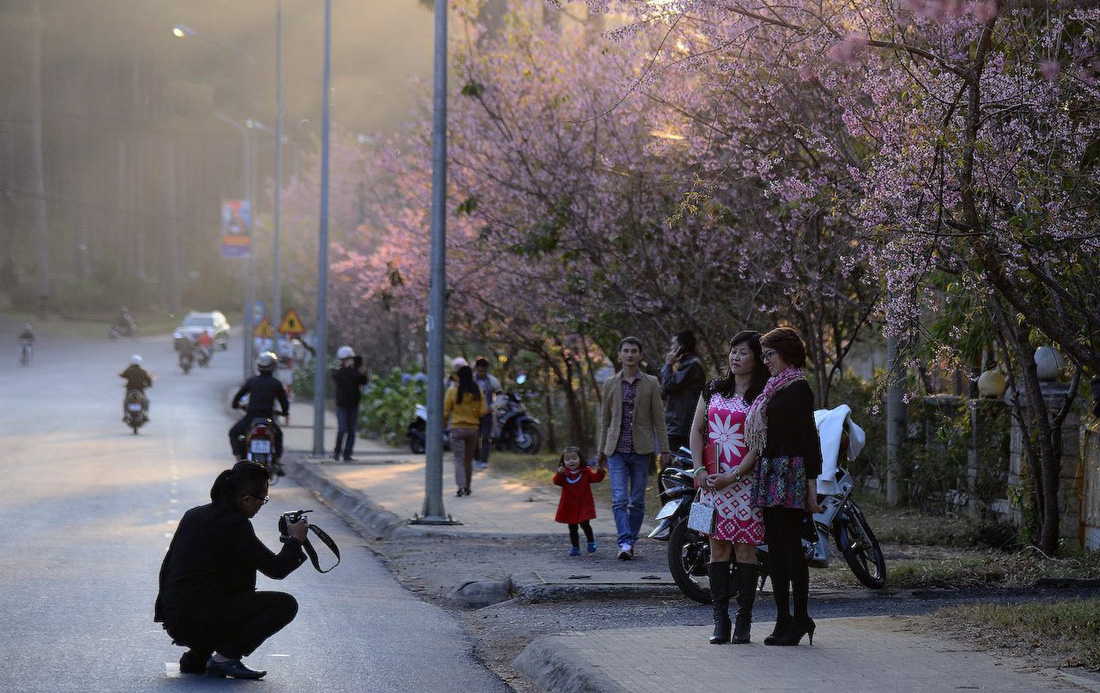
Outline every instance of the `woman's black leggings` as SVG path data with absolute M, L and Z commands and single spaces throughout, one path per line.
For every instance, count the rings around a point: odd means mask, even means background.
M 578 527 L 584 530 L 587 542 L 592 543 L 594 539 L 593 531 L 589 521 L 586 520 L 578 524 L 569 524 L 568 526 L 571 543 L 573 547 L 579 547 L 579 536 Z
M 765 526 L 765 537 L 768 547 L 768 563 L 775 602 L 779 614 L 788 614 L 790 595 L 793 591 L 794 618 L 808 617 L 808 568 L 801 540 L 803 523 L 807 512 L 801 509 L 775 507 L 762 509 Z

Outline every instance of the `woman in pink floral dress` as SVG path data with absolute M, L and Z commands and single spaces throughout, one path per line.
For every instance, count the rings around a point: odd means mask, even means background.
M 738 608 L 732 642 L 736 644 L 748 643 L 758 574 L 754 547 L 765 539 L 761 510 L 751 506 L 752 475 L 756 454 L 750 454 L 745 432 L 746 417 L 753 399 L 763 391 L 768 376 L 761 359 L 760 333 L 753 331 L 741 331 L 730 342 L 727 375 L 707 383 L 697 406 L 690 439 L 697 485 L 700 489 L 701 502 L 717 507 L 717 520 L 714 534 L 709 537 L 711 559 L 708 565 L 715 628 L 709 643 L 720 644 L 731 642 L 731 620 L 728 612 L 731 595 L 736 592 Z M 731 559 L 736 559 L 735 570 L 731 571 Z

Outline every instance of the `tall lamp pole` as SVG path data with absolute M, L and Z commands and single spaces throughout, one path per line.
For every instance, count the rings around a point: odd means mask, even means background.
M 278 326 L 282 316 L 281 299 L 281 253 L 280 249 L 281 227 L 282 148 L 282 123 L 284 107 L 282 89 L 282 59 L 281 50 L 282 28 L 282 0 L 278 0 L 276 12 L 276 104 L 275 127 L 275 177 L 273 221 L 274 228 L 273 251 L 273 269 L 272 324 Z
M 445 327 L 445 239 L 447 83 L 447 32 L 448 4 L 446 0 L 434 0 L 435 24 L 432 163 L 433 169 L 432 186 L 429 312 L 427 323 L 428 345 L 428 374 L 425 483 L 425 497 L 421 516 L 414 517 L 413 522 L 431 524 L 447 524 L 455 521 L 444 512 L 442 489 L 443 459 L 443 370 Z
M 313 455 L 324 456 L 324 408 L 325 374 L 327 362 L 327 281 L 328 246 L 329 156 L 330 100 L 331 12 L 331 0 L 325 0 L 324 19 L 324 47 L 323 92 L 321 146 L 320 216 L 318 264 L 317 321 L 315 333 L 314 415 Z
M 252 129 L 249 125 L 240 123 L 220 113 L 214 113 L 215 117 L 239 130 L 243 138 L 243 171 L 242 198 L 249 211 L 250 234 L 254 221 L 255 211 L 252 207 L 252 192 L 253 188 L 255 159 L 252 152 Z M 253 317 L 251 305 L 254 300 L 253 292 L 253 265 L 254 249 L 250 248 L 247 267 L 244 303 L 245 332 L 243 338 L 242 358 L 243 376 L 246 381 L 252 374 L 251 338 L 253 327 Z
M 252 306 L 255 301 L 254 278 L 254 263 L 255 249 L 252 245 L 255 236 L 252 232 L 255 222 L 255 210 L 253 206 L 255 177 L 253 169 L 255 162 L 251 130 L 251 118 L 244 126 L 218 112 L 215 116 L 241 130 L 244 138 L 244 188 L 242 194 L 248 206 L 250 216 L 249 223 L 250 245 L 247 263 L 244 309 L 243 364 L 243 376 L 246 380 L 252 374 L 251 340 L 254 324 L 254 316 Z M 255 61 L 247 52 L 232 44 L 182 24 L 175 24 L 171 32 L 178 38 L 194 37 L 214 44 L 243 58 L 248 65 L 250 81 L 254 76 Z

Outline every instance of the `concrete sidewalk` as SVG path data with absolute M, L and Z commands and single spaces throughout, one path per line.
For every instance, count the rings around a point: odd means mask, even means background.
M 839 690 L 853 692 L 927 693 L 931 691 L 968 690 L 1005 692 L 1100 691 L 1100 676 L 1077 669 L 1038 670 L 1024 662 L 980 652 L 963 643 L 907 630 L 907 621 L 888 617 L 819 619 L 813 646 L 804 643 L 796 648 L 772 648 L 761 643 L 774 624 L 760 620 L 753 625 L 754 642 L 746 646 L 707 646 L 710 628 L 678 626 L 562 633 L 533 640 L 515 661 L 516 667 L 545 691 L 664 693 L 674 692 Z M 455 499 L 449 454 L 444 461 L 444 505 L 457 523 L 449 525 L 409 524 L 423 510 L 425 481 L 425 458 L 362 439 L 356 443 L 356 463 L 339 463 L 312 456 L 312 407 L 294 402 L 292 425 L 284 431 L 286 454 L 284 460 L 292 477 L 318 493 L 335 509 L 379 539 L 440 533 L 503 537 L 564 534 L 553 518 L 557 503 L 556 488 L 535 488 L 481 471 L 475 472 L 472 496 Z M 553 598 L 556 586 L 572 596 L 579 590 L 672 594 L 678 591 L 667 572 L 661 544 L 643 541 L 644 561 L 617 561 L 609 550 L 586 558 L 584 573 L 559 556 L 534 558 L 532 565 L 517 566 L 514 590 L 524 597 Z M 592 524 L 602 548 L 614 546 L 614 526 L 609 508 L 597 508 L 599 518 Z M 331 451 L 336 427 L 331 412 L 326 418 L 325 447 Z

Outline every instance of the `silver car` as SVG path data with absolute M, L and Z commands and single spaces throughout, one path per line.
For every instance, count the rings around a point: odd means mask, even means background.
M 187 314 L 181 324 L 174 332 L 174 343 L 177 351 L 179 350 L 180 340 L 187 337 L 194 344 L 205 329 L 212 337 L 215 348 L 227 350 L 230 326 L 222 312 L 216 310 L 208 312 L 193 311 Z

